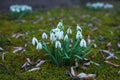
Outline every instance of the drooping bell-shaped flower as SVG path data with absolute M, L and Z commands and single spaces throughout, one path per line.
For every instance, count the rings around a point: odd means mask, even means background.
M 50 39 L 52 42 L 56 41 L 56 38 L 54 33 L 50 33 Z
M 38 43 L 38 42 L 37 38 L 33 37 L 32 40 L 32 44 L 34 45 Z
M 67 34 L 72 34 L 72 31 L 69 27 L 67 30 Z
M 46 33 L 44 32 L 42 35 L 42 39 L 47 39 L 48 38 Z
M 76 39 L 81 39 L 82 38 L 82 34 L 81 31 L 77 31 L 76 35 Z
M 38 42 L 37 46 L 36 47 L 37 51 L 38 50 L 42 49 L 42 45 L 41 42 Z
M 82 32 L 82 30 L 80 26 L 78 25 L 77 24 L 77 29 L 75 30 L 80 31 Z
M 60 21 L 57 26 L 57 28 L 62 29 L 63 31 L 64 27 L 63 23 L 64 22 Z
M 66 34 L 64 38 L 64 41 L 67 41 L 68 39 L 68 35 Z
M 55 48 L 61 48 L 61 44 L 60 41 L 56 41 L 55 46 Z
M 58 28 L 54 28 L 56 29 L 52 29 L 52 33 L 53 31 L 55 33 L 60 31 L 60 29 Z
M 58 34 L 57 38 L 59 39 L 59 40 L 64 38 L 64 32 L 62 31 L 61 30 Z
M 80 46 L 83 47 L 87 47 L 86 44 L 86 42 L 83 38 L 80 42 Z

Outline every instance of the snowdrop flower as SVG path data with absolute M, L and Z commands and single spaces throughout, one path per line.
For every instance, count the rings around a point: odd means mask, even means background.
M 82 32 L 82 30 L 80 26 L 78 25 L 77 24 L 77 29 L 75 30 L 79 31 L 78 30 Z
M 113 8 L 113 5 L 112 4 L 108 4 L 108 3 L 104 5 L 104 9 Z
M 42 45 L 41 42 L 38 42 L 37 46 L 36 47 L 37 51 L 38 50 L 42 49 Z
M 69 27 L 67 30 L 67 34 L 72 34 L 72 31 Z
M 55 46 L 55 48 L 61 48 L 61 44 L 60 41 L 56 41 Z
M 38 43 L 38 42 L 37 38 L 33 37 L 32 40 L 32 44 L 34 45 Z
M 68 39 L 68 35 L 66 34 L 64 38 L 64 41 L 67 41 Z
M 57 26 L 57 28 L 62 29 L 64 29 L 63 23 L 61 22 L 59 22 Z
M 58 34 L 57 38 L 59 39 L 59 40 L 64 38 L 64 32 L 62 31 L 61 30 Z
M 56 41 L 56 38 L 54 33 L 50 33 L 50 39 L 52 42 Z
M 78 32 L 77 30 L 76 39 L 81 39 L 82 38 L 82 34 L 79 30 Z
M 92 6 L 94 8 L 102 8 L 104 5 L 104 3 L 96 2 L 98 3 L 93 3 Z
M 42 35 L 42 39 L 47 39 L 47 34 L 44 32 Z
M 10 7 L 10 11 L 14 12 L 18 12 L 19 14 L 19 12 L 29 10 L 27 11 L 32 11 L 32 7 L 27 5 L 11 5 Z
M 56 28 L 51 30 L 54 32 L 60 32 L 60 29 L 58 28 Z
M 18 12 L 19 14 L 20 10 L 19 8 L 18 8 L 16 8 L 16 12 Z
M 80 42 L 80 46 L 82 47 L 86 47 L 86 42 L 83 38 Z

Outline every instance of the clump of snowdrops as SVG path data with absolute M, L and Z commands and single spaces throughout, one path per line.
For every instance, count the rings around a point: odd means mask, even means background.
M 32 7 L 27 5 L 12 5 L 10 6 L 10 10 L 11 16 L 15 19 L 17 19 L 22 17 L 28 14 L 32 11 Z
M 114 6 L 112 4 L 100 2 L 92 3 L 88 2 L 86 5 L 86 7 L 97 10 L 102 9 L 112 9 Z
M 65 30 L 64 27 L 63 23 L 61 22 L 60 21 L 55 29 L 51 29 L 50 34 L 49 32 L 49 37 L 44 31 L 42 35 L 42 40 L 38 40 L 37 38 L 33 37 L 32 42 L 33 45 L 36 46 L 37 51 L 38 50 L 43 49 L 47 52 L 46 56 L 47 55 L 55 65 L 59 66 L 72 65 L 74 63 L 75 59 L 81 60 L 92 51 L 90 49 L 92 45 L 93 44 L 90 44 L 88 45 L 85 40 L 82 34 L 82 30 L 80 26 L 78 25 L 77 24 L 76 30 L 72 30 L 69 26 L 69 28 Z M 49 44 L 46 43 L 50 42 L 49 43 Z

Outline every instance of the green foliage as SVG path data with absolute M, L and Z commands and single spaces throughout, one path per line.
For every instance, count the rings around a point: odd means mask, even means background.
M 12 18 L 13 19 L 19 19 L 29 14 L 30 14 L 31 11 L 27 10 L 23 11 L 17 12 L 12 12 L 11 10 L 10 15 Z
M 42 45 L 43 49 L 47 52 L 47 55 L 55 65 L 59 66 L 72 65 L 73 65 L 74 62 L 76 58 L 79 60 L 81 60 L 88 55 L 91 51 L 91 49 L 92 43 L 87 45 L 87 48 L 86 45 L 86 41 L 85 43 L 82 43 L 84 45 L 85 45 L 85 46 L 82 46 L 81 47 L 81 43 L 82 39 L 83 39 L 82 34 L 81 28 L 79 27 L 80 29 L 76 30 L 76 32 L 72 34 L 72 33 L 70 34 L 66 33 L 68 32 L 64 30 L 64 24 L 63 26 L 62 22 L 59 22 L 57 28 L 51 30 L 50 33 L 50 41 L 47 41 L 52 44 L 47 45 L 45 41 L 43 39 L 42 41 Z M 72 35 L 77 36 L 78 31 L 79 32 L 81 33 L 81 37 L 79 34 L 78 36 L 79 38 L 77 39 L 76 37 L 72 38 L 70 36 Z M 55 35 L 55 41 L 51 39 L 52 35 L 52 33 L 54 37 Z M 59 23 L 61 23 L 62 25 L 59 26 Z M 58 39 L 60 38 L 60 35 L 62 39 Z M 73 40 L 73 42 L 69 41 L 72 40 Z M 57 42 L 59 42 L 58 46 L 57 43 Z M 63 31 L 63 35 L 61 34 Z M 68 36 L 67 37 L 67 38 L 64 37 Z M 69 27 L 68 29 L 70 29 Z M 62 38 L 63 37 L 65 38 Z

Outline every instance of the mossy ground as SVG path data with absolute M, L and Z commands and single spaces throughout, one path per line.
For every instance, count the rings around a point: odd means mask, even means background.
M 71 67 L 69 66 L 57 67 L 50 62 L 50 59 L 45 56 L 46 52 L 45 52 L 41 50 L 39 51 L 35 50 L 35 47 L 30 44 L 26 47 L 26 52 L 22 54 L 18 52 L 17 53 L 13 53 L 13 47 L 19 46 L 23 47 L 26 42 L 31 42 L 33 36 L 37 37 L 37 38 L 41 39 L 41 35 L 45 30 L 48 34 L 51 28 L 55 27 L 60 20 L 63 20 L 65 27 L 67 27 L 71 26 L 72 30 L 76 28 L 76 24 L 80 24 L 82 26 L 84 38 L 86 39 L 88 35 L 90 35 L 92 39 L 96 39 L 96 42 L 98 46 L 96 49 L 92 47 L 92 53 L 86 57 L 90 58 L 94 55 L 93 61 L 94 61 L 100 64 L 100 68 L 94 65 L 89 66 L 87 70 L 85 71 L 84 71 L 80 69 L 77 71 L 78 73 L 82 72 L 89 73 L 93 73 L 97 74 L 96 80 L 119 80 L 120 78 L 120 74 L 117 73 L 120 69 L 120 68 L 116 68 L 110 65 L 105 63 L 103 58 L 101 54 L 99 52 L 100 49 L 106 49 L 106 45 L 108 42 L 112 42 L 114 52 L 118 51 L 118 49 L 117 45 L 118 39 L 117 39 L 120 34 L 120 17 L 119 10 L 116 9 L 112 10 L 103 10 L 97 11 L 89 10 L 85 8 L 84 9 L 80 8 L 75 8 L 69 9 L 65 8 L 67 9 L 60 9 L 42 10 L 35 12 L 32 13 L 27 16 L 22 18 L 23 19 L 15 20 L 11 19 L 11 17 L 6 14 L 0 14 L 1 19 L 0 20 L 0 47 L 3 47 L 6 54 L 5 55 L 5 60 L 3 61 L 0 59 L 0 70 L 0 80 L 68 80 L 71 78 L 70 77 L 66 75 L 66 71 Z M 43 59 L 47 62 L 41 66 L 41 70 L 40 71 L 26 72 L 20 72 L 21 67 L 24 63 L 26 58 L 30 58 L 32 60 L 30 61 L 35 61 L 39 59 Z M 27 37 L 21 37 L 17 39 L 13 38 L 10 36 L 14 33 L 27 33 L 25 32 L 29 33 Z M 105 39 L 102 43 L 97 39 L 100 35 L 104 37 Z M 112 60 L 113 61 L 118 64 L 120 64 L 120 60 Z M 98 28 L 97 29 L 96 31 L 92 31 L 90 30 L 94 28 Z M 120 54 L 114 54 L 120 59 Z M 26 21 L 24 22 L 20 22 L 24 20 Z M 93 26 L 89 26 L 87 25 L 92 25 Z M 81 61 L 78 62 L 81 64 Z M 1 59 L 1 54 L 0 57 Z

